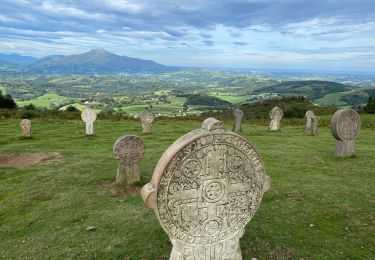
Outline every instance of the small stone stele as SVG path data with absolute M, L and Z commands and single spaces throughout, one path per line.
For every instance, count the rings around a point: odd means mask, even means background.
M 28 119 L 22 119 L 20 123 L 21 131 L 23 137 L 30 138 L 32 135 L 32 128 L 31 121 Z
M 337 140 L 336 145 L 336 157 L 349 157 L 355 155 L 355 139 L 358 135 L 360 130 L 361 125 L 361 121 L 359 116 L 357 112 L 351 109 L 341 109 L 336 111 L 332 118 L 331 123 L 331 130 L 333 137 Z
M 316 135 L 317 135 L 318 126 L 320 117 L 316 115 L 314 115 L 311 119 L 311 129 L 310 133 L 315 136 Z
M 271 187 L 271 179 L 266 175 L 263 162 L 254 147 L 244 138 L 230 131 L 224 129 L 224 123 L 213 118 L 208 118 L 203 123 L 200 129 L 195 130 L 181 137 L 170 146 L 164 153 L 155 168 L 151 181 L 142 188 L 141 195 L 146 205 L 154 210 L 161 225 L 170 238 L 173 248 L 170 256 L 170 260 L 180 260 L 185 259 L 198 260 L 229 259 L 242 259 L 239 240 L 244 233 L 245 226 L 253 217 L 259 206 L 264 192 Z
M 94 123 L 97 117 L 97 115 L 95 111 L 89 108 L 85 108 L 81 113 L 81 117 L 84 122 L 86 123 L 86 135 L 93 135 L 95 134 L 94 127 Z
M 270 130 L 268 131 L 279 131 L 280 129 L 280 122 L 283 116 L 283 112 L 281 108 L 277 107 L 275 107 L 270 111 L 269 115 L 271 120 L 271 122 L 268 129 Z
M 313 111 L 312 110 L 308 110 L 305 114 L 305 117 L 306 121 L 304 130 L 309 133 L 313 132 L 312 131 L 312 119 L 315 115 Z
M 232 131 L 237 132 L 243 131 L 242 130 L 242 119 L 244 115 L 243 111 L 239 109 L 235 109 L 237 110 L 234 110 L 233 115 L 234 119 L 234 123 Z
M 152 133 L 152 130 L 153 122 L 155 118 L 155 116 L 153 112 L 149 110 L 145 110 L 140 114 L 140 118 L 143 130 L 143 133 Z
M 118 161 L 118 168 L 116 178 L 116 183 L 125 186 L 133 184 L 140 181 L 139 165 L 139 161 L 142 159 L 145 152 L 145 147 L 143 141 L 135 135 L 130 134 L 118 138 L 114 145 L 113 150 L 115 159 Z

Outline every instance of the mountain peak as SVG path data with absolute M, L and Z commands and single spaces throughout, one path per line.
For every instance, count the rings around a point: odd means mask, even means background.
M 175 68 L 159 64 L 149 60 L 145 60 L 123 56 L 120 56 L 110 52 L 102 48 L 96 48 L 84 53 L 65 56 L 59 56 L 56 58 L 49 58 L 41 60 L 29 68 L 29 72 L 66 73 L 117 73 L 121 72 L 136 73 L 143 73 L 145 72 L 150 73 L 154 72 L 156 73 L 170 71 L 174 71 Z
M 96 49 L 92 49 L 92 50 L 88 52 L 99 54 L 107 54 L 111 52 L 109 52 L 103 48 L 94 48 Z

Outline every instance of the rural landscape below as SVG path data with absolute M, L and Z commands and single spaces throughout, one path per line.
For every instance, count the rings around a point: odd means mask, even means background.
M 194 1 L 190 4 L 143 0 L 93 1 L 88 5 L 82 1 L 63 1 L 5 0 L 0 5 L 0 259 L 159 259 L 182 260 L 298 259 L 375 259 L 375 43 L 374 4 L 366 0 L 354 4 L 349 1 L 289 1 L 277 3 L 270 1 Z

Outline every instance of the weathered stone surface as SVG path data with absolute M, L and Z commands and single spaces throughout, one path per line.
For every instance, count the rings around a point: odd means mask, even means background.
M 139 166 L 139 161 L 142 159 L 145 152 L 145 147 L 143 142 L 141 139 L 134 135 L 129 134 L 118 138 L 114 145 L 113 150 L 115 159 L 118 161 L 118 167 L 116 179 L 116 184 L 126 185 L 130 185 L 136 182 L 140 181 Z
M 190 259 L 194 260 L 223 259 L 242 259 L 239 241 L 243 234 L 245 225 L 251 220 L 259 206 L 264 192 L 270 188 L 271 180 L 266 174 L 262 160 L 255 149 L 247 140 L 232 132 L 224 129 L 224 124 L 213 118 L 208 118 L 203 123 L 201 128 L 193 131 L 181 137 L 170 146 L 161 157 L 154 171 L 151 182 L 145 185 L 141 190 L 142 197 L 147 206 L 153 208 L 161 225 L 171 240 L 173 247 L 170 259 L 174 260 Z
M 320 117 L 316 115 L 314 115 L 311 119 L 311 129 L 310 133 L 315 136 L 316 135 L 317 135 L 318 126 Z
M 23 138 L 24 137 L 28 137 L 28 138 L 32 136 L 32 128 L 31 121 L 28 119 L 22 119 L 20 123 L 21 130 Z
M 336 157 L 349 157 L 355 155 L 355 139 L 358 135 L 360 130 L 361 124 L 360 118 L 357 112 L 351 109 L 341 109 L 336 111 L 332 118 L 331 123 L 331 129 L 333 137 L 337 140 L 336 147 Z
M 89 108 L 85 108 L 81 113 L 81 117 L 82 119 L 86 124 L 86 135 L 94 135 L 95 131 L 94 130 L 94 121 L 96 120 L 97 116 L 96 112 L 93 110 Z
M 279 131 L 280 129 L 280 122 L 283 116 L 283 112 L 281 108 L 277 107 L 275 107 L 270 111 L 269 115 L 271 120 L 271 122 L 269 126 L 269 130 L 272 131 Z
M 152 133 L 152 130 L 153 122 L 155 118 L 155 116 L 153 112 L 149 110 L 145 110 L 140 114 L 140 118 L 143 130 L 143 133 Z
M 312 110 L 308 110 L 305 114 L 306 123 L 305 124 L 305 128 L 304 130 L 309 133 L 313 132 L 312 131 L 312 119 L 315 115 L 313 111 Z
M 234 119 L 234 123 L 232 131 L 237 132 L 242 131 L 242 119 L 244 115 L 243 111 L 239 109 L 235 109 L 237 110 L 234 110 L 233 115 Z

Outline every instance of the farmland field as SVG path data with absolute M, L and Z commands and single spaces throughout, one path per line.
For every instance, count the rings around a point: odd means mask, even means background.
M 110 190 L 119 188 L 112 184 L 115 178 L 117 165 L 112 152 L 112 145 L 119 136 L 133 132 L 144 141 L 146 148 L 145 158 L 140 162 L 141 182 L 133 190 L 149 181 L 156 163 L 166 148 L 180 136 L 199 127 L 201 122 L 196 120 L 156 120 L 153 134 L 142 134 L 139 122 L 130 120 L 115 121 L 109 120 L 99 120 L 95 123 L 96 135 L 91 137 L 84 136 L 84 123 L 77 120 L 33 119 L 33 138 L 28 140 L 20 138 L 19 120 L 7 119 L 0 122 L 0 140 L 1 152 L 58 152 L 64 156 L 61 160 L 49 165 L 38 165 L 23 169 L 0 168 L 0 258 L 9 259 L 168 259 L 171 249 L 169 239 L 159 224 L 153 211 L 145 207 L 138 192 L 131 192 L 125 196 L 115 196 Z M 265 194 L 260 207 L 253 219 L 248 223 L 241 244 L 244 260 L 254 257 L 261 259 L 373 259 L 375 252 L 374 238 L 375 228 L 374 218 L 375 214 L 375 128 L 363 128 L 357 140 L 357 156 L 340 160 L 334 157 L 335 141 L 326 125 L 319 128 L 318 136 L 309 136 L 304 132 L 301 118 L 301 125 L 289 125 L 284 121 L 281 132 L 269 133 L 266 126 L 252 121 L 244 123 L 242 135 L 256 147 L 264 161 L 267 173 L 274 180 L 270 191 Z M 374 115 L 367 115 L 361 119 L 374 122 Z M 89 226 L 94 226 L 96 230 L 84 231 Z M 231 128 L 232 122 L 227 121 L 227 128 Z
M 58 104 L 62 102 L 70 100 L 69 98 L 53 93 L 47 93 L 43 95 L 31 100 L 17 102 L 18 106 L 22 107 L 29 104 L 33 104 L 34 106 L 42 108 L 49 108 L 54 104 Z

